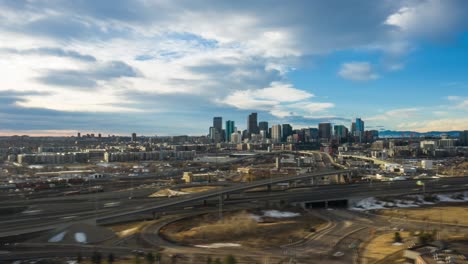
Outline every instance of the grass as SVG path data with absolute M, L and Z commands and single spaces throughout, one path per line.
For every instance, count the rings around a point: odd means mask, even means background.
M 468 215 L 468 207 L 466 204 L 461 206 L 443 206 L 420 208 L 409 208 L 390 210 L 380 210 L 378 213 L 387 216 L 398 217 L 402 218 L 406 216 L 409 220 L 410 219 L 440 223 L 440 222 L 448 224 L 463 225 L 468 226 L 468 217 L 460 217 Z
M 135 222 L 124 224 L 109 226 L 110 229 L 115 232 L 118 237 L 120 238 L 132 235 L 140 231 L 143 227 L 149 223 L 150 222 L 139 221 L 141 222 Z
M 383 234 L 376 237 L 369 241 L 365 249 L 363 257 L 367 259 L 367 263 L 373 263 L 383 259 L 388 256 L 393 254 L 406 248 L 404 244 L 397 246 L 393 244 L 394 232 L 391 233 Z M 403 239 L 403 244 L 409 236 L 409 232 L 400 232 L 400 234 Z
M 272 218 L 264 219 L 266 222 L 257 222 L 249 216 L 247 211 L 226 213 L 223 220 L 219 220 L 217 214 L 211 214 L 189 219 L 185 219 L 171 224 L 165 227 L 161 231 L 162 235 L 172 241 L 190 245 L 216 243 L 238 243 L 245 247 L 260 248 L 274 247 L 288 243 L 289 239 L 298 240 L 306 236 L 309 232 L 309 227 L 316 227 L 324 221 L 311 216 L 305 215 L 294 218 L 276 219 Z

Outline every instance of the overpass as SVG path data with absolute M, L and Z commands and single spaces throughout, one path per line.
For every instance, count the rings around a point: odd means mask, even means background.
M 96 219 L 96 222 L 102 222 L 107 220 L 111 220 L 115 218 L 120 218 L 142 214 L 151 214 L 162 209 L 174 206 L 188 204 L 193 202 L 206 200 L 218 196 L 222 199 L 229 194 L 241 192 L 245 190 L 266 186 L 270 188 L 274 184 L 286 182 L 291 182 L 313 178 L 336 175 L 348 175 L 354 170 L 328 170 L 323 172 L 311 173 L 301 175 L 273 178 L 227 187 L 220 190 L 214 190 L 196 194 L 189 195 L 170 201 L 153 206 L 131 211 L 113 214 L 102 217 Z
M 386 161 L 378 159 L 365 156 L 353 155 L 345 154 L 341 154 L 338 156 L 345 158 L 351 158 L 364 160 L 368 161 L 372 161 L 374 164 L 379 165 L 383 165 L 387 163 Z

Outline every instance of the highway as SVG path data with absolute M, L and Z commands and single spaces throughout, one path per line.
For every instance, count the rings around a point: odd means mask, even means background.
M 151 212 L 170 214 L 172 209 L 177 211 L 185 206 L 201 205 L 201 200 L 208 200 L 208 205 L 216 205 L 221 194 L 230 194 L 229 199 L 224 200 L 225 204 L 251 203 L 257 201 L 277 201 L 296 202 L 307 201 L 314 202 L 335 200 L 364 198 L 374 196 L 413 194 L 422 193 L 423 189 L 413 181 L 377 182 L 369 183 L 308 186 L 287 189 L 283 191 L 259 192 L 240 192 L 240 191 L 272 183 L 284 181 L 284 179 L 269 180 L 246 184 L 240 184 L 218 190 L 188 195 L 183 197 L 163 198 L 147 198 L 146 196 L 154 190 L 140 190 L 135 192 L 136 197 L 130 200 L 121 193 L 106 194 L 105 198 L 98 198 L 105 193 L 93 195 L 77 196 L 73 202 L 69 200 L 61 201 L 58 197 L 54 200 L 34 201 L 32 209 L 44 210 L 32 215 L 19 213 L 0 218 L 0 237 L 45 229 L 53 228 L 60 224 L 69 224 L 79 221 L 102 221 L 106 219 L 121 219 L 125 216 L 136 213 L 146 217 L 151 217 Z M 459 177 L 457 178 L 443 178 L 435 180 L 426 180 L 425 192 L 440 192 L 468 190 L 468 177 Z M 105 203 L 120 201 L 118 206 L 106 208 Z M 295 177 L 288 177 L 289 181 Z

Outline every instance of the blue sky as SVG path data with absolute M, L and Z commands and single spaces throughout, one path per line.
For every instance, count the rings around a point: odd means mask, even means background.
M 423 131 L 468 129 L 468 2 L 462 0 L 300 1 L 158 1 L 146 0 L 120 1 L 0 0 L 0 68 L 2 75 L 0 86 L 0 135 L 22 134 L 41 135 L 71 135 L 79 131 L 83 133 L 163 135 L 180 134 L 198 135 L 207 134 L 213 116 L 223 116 L 223 121 L 234 120 L 238 129 L 245 129 L 249 112 L 258 112 L 259 121 L 268 120 L 270 124 L 291 123 L 294 128 L 315 127 L 317 123 L 327 121 L 348 126 L 355 117 L 362 117 L 368 128 Z

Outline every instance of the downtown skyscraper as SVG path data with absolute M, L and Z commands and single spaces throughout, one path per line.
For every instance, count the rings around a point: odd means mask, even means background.
M 248 116 L 247 131 L 248 136 L 250 139 L 251 134 L 258 134 L 259 132 L 257 120 L 257 113 L 252 113 Z
M 235 130 L 235 122 L 230 120 L 227 120 L 225 126 L 225 141 L 227 142 L 231 142 L 231 137 L 233 132 L 234 134 Z

